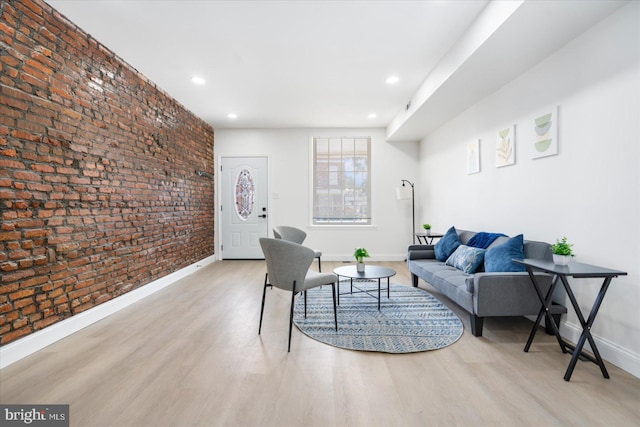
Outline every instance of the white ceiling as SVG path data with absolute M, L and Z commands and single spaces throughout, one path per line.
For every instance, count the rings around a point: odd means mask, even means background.
M 487 1 L 176 1 L 48 0 L 50 5 L 146 76 L 193 112 L 215 127 L 385 127 L 404 106 L 430 71 L 482 10 Z M 206 79 L 206 85 L 196 86 L 190 80 L 196 74 Z M 400 80 L 395 86 L 385 85 L 385 79 L 396 74 Z M 237 113 L 238 119 L 232 121 L 227 118 L 229 112 Z M 366 117 L 372 112 L 378 115 L 374 120 Z
M 404 1 L 297 1 L 83 0 L 46 0 L 49 4 L 215 128 L 385 127 L 390 140 L 418 140 L 440 123 L 463 110 L 525 71 L 625 3 L 611 0 L 517 0 L 490 2 L 484 0 Z M 206 84 L 197 87 L 190 79 L 197 75 L 206 79 Z M 384 84 L 390 74 L 400 78 L 396 85 Z M 473 42 L 483 30 L 486 34 L 480 43 Z M 237 120 L 228 119 L 228 113 L 238 114 Z M 434 83 L 445 71 L 448 78 Z M 410 110 L 404 108 L 415 96 Z M 369 113 L 377 113 L 376 119 L 368 118 Z M 499 58 L 518 58 L 508 62 Z

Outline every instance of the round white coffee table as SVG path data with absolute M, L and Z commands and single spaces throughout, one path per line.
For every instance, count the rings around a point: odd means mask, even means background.
M 350 266 L 337 267 L 333 272 L 338 276 L 337 291 L 337 302 L 339 305 L 340 295 L 340 276 L 349 278 L 351 286 L 350 294 L 354 293 L 353 290 L 354 285 L 353 282 L 354 279 L 377 280 L 378 289 L 377 290 L 378 310 L 380 310 L 381 279 L 386 278 L 387 280 L 387 296 L 389 299 L 389 279 L 396 274 L 396 271 L 390 268 L 386 267 L 371 265 L 365 265 L 365 272 L 358 272 L 356 265 L 348 265 Z M 367 290 L 356 286 L 357 292 L 363 292 L 375 298 L 377 297 Z

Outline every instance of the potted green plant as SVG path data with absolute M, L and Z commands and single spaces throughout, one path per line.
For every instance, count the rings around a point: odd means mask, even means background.
M 423 224 L 423 226 L 424 229 L 426 234 L 429 235 L 431 234 L 431 225 L 427 223 Z
M 367 257 L 371 257 L 366 249 L 362 247 L 359 247 L 355 249 L 354 254 L 355 259 L 356 257 L 357 267 L 357 271 L 360 272 L 364 272 L 365 265 L 364 264 L 364 258 Z
M 566 237 L 562 237 L 562 239 L 556 239 L 556 243 L 551 245 L 551 247 L 553 254 L 553 260 L 555 264 L 560 265 L 567 265 L 575 255 L 572 248 L 573 244 L 568 243 Z

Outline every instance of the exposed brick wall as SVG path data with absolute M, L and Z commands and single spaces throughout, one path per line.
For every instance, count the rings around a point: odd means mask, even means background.
M 109 300 L 213 254 L 214 250 L 214 179 L 196 175 L 196 169 L 213 174 L 213 129 L 99 43 L 40 0 L 0 0 L 0 216 L 0 344 L 5 344 Z

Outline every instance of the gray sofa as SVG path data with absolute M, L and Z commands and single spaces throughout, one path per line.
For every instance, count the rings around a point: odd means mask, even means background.
M 527 272 L 484 272 L 482 264 L 475 274 L 467 274 L 436 259 L 434 245 L 411 245 L 408 249 L 407 263 L 412 276 L 413 287 L 418 286 L 419 278 L 428 283 L 470 313 L 470 319 L 472 334 L 477 337 L 482 336 L 483 322 L 484 317 L 538 315 L 541 305 Z M 524 240 L 524 254 L 526 258 L 553 259 L 549 243 Z M 550 310 L 556 324 L 560 326 L 560 316 L 566 312 L 566 307 L 555 303 Z M 534 273 L 540 276 L 538 280 L 545 296 L 551 284 L 551 276 L 543 273 Z M 472 231 L 455 230 L 464 246 L 476 233 Z M 500 245 L 506 241 L 508 237 L 498 237 L 487 249 Z M 546 333 L 552 333 L 549 326 Z

